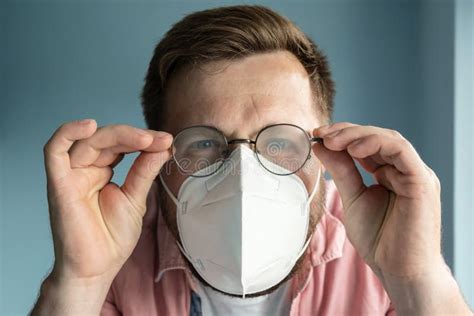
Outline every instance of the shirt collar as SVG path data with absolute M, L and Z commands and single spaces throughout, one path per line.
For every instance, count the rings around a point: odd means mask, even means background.
M 342 256 L 344 243 L 346 239 L 346 234 L 344 226 L 338 218 L 333 215 L 334 210 L 337 214 L 343 211 L 336 188 L 333 181 L 325 181 L 326 189 L 326 210 L 318 223 L 310 241 L 309 250 L 304 260 L 304 267 L 301 272 L 295 276 L 297 284 L 301 284 L 301 289 L 307 281 L 307 274 L 311 268 L 338 258 Z M 170 231 L 162 215 L 161 209 L 159 207 L 157 202 L 149 207 L 157 207 L 157 227 L 156 232 L 158 257 L 155 261 L 155 282 L 159 282 L 165 273 L 170 270 L 183 269 L 189 277 L 190 272 L 186 262 L 176 243 L 176 239 Z

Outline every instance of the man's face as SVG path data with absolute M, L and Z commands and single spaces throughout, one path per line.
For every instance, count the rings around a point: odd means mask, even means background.
M 295 56 L 288 52 L 281 51 L 254 55 L 235 61 L 222 61 L 210 63 L 193 70 L 183 69 L 173 76 L 166 92 L 166 114 L 164 130 L 174 135 L 184 128 L 196 125 L 214 126 L 223 132 L 227 139 L 254 139 L 262 128 L 275 123 L 290 123 L 301 127 L 309 134 L 324 121 L 318 117 L 307 72 Z M 318 169 L 322 167 L 313 153 L 306 163 L 305 167 L 296 173 L 303 181 L 308 191 L 312 191 L 317 181 Z M 176 197 L 181 185 L 187 177 L 178 170 L 175 163 L 171 162 L 165 167 L 167 171 L 162 173 L 165 181 Z M 160 199 L 164 217 L 174 235 L 178 238 L 176 219 L 176 207 L 161 189 Z M 323 204 L 323 185 L 311 205 L 311 226 L 309 235 L 322 214 Z

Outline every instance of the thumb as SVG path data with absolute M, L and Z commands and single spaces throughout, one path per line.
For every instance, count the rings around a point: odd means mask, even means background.
M 128 173 L 124 183 L 121 188 L 130 200 L 131 198 L 132 205 L 136 205 L 139 209 L 138 210 L 143 217 L 146 210 L 146 201 L 149 191 L 154 180 L 159 173 L 163 165 L 170 159 L 171 155 L 170 150 L 157 152 L 143 152 L 137 157 Z
M 353 159 L 346 151 L 332 151 L 328 149 L 322 144 L 317 143 L 313 147 L 313 152 L 318 158 L 331 175 L 340 194 L 343 203 L 346 209 L 347 209 L 356 197 L 366 188 L 361 175 L 357 168 Z

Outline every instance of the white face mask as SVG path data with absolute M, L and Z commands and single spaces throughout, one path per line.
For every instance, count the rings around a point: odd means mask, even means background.
M 253 151 L 240 144 L 231 154 L 218 171 L 208 177 L 189 177 L 183 183 L 176 198 L 159 175 L 165 189 L 177 207 L 177 224 L 182 245 L 181 250 L 204 280 L 217 289 L 226 293 L 244 296 L 266 290 L 282 281 L 291 271 L 299 257 L 304 253 L 310 239 L 306 240 L 310 215 L 310 202 L 317 191 L 320 172 L 315 187 L 310 195 L 301 179 L 295 175 L 281 176 L 270 173 L 259 164 Z M 205 171 L 201 170 L 195 176 Z

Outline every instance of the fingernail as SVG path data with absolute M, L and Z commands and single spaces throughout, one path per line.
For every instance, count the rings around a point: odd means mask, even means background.
M 91 119 L 82 119 L 84 120 L 80 120 L 79 123 L 85 125 L 86 125 L 92 122 L 93 121 L 95 120 Z
M 324 136 L 325 137 L 330 137 L 328 138 L 334 137 L 340 133 L 340 130 L 330 133 L 329 134 Z
M 151 136 L 150 133 L 142 129 L 137 129 L 137 133 L 143 136 Z
M 156 137 L 161 138 L 173 137 L 172 136 L 172 135 L 166 132 L 157 132 L 157 133 Z
M 351 143 L 350 144 L 351 148 L 353 146 L 359 145 L 358 144 L 362 143 L 363 139 L 359 139 L 355 141 L 354 141 Z
M 330 125 L 324 125 L 319 127 L 315 130 L 322 132 L 328 129 L 329 129 Z
M 329 125 L 325 125 L 318 128 L 317 131 L 318 135 L 323 136 L 324 136 L 330 132 L 333 126 L 333 124 L 327 124 Z

